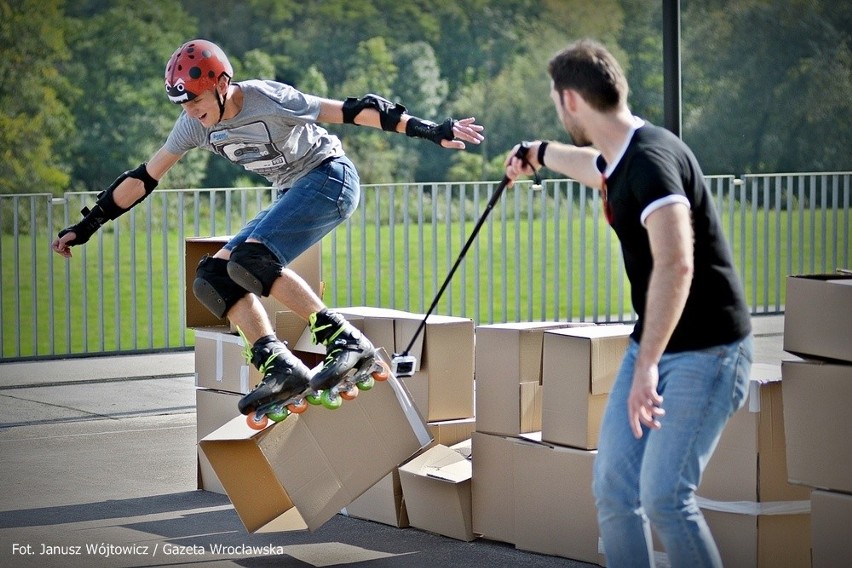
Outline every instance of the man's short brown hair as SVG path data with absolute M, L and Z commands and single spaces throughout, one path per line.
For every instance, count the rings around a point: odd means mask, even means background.
M 629 89 L 625 74 L 615 57 L 599 42 L 584 38 L 572 44 L 557 53 L 548 63 L 548 71 L 554 84 L 554 88 L 560 93 L 566 89 L 576 90 L 595 109 L 602 112 L 611 111 L 626 103 Z

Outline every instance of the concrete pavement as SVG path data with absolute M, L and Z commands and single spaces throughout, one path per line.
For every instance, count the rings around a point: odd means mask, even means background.
M 507 544 L 480 539 L 468 544 L 411 528 L 401 529 L 338 515 L 316 532 L 247 534 L 226 496 L 196 490 L 194 361 L 191 351 L 160 354 L 74 359 L 55 361 L 0 364 L 0 566 L 103 566 L 110 567 L 183 566 L 306 567 L 311 566 L 422 567 L 515 566 L 535 568 L 590 566 L 581 562 L 520 551 Z M 779 368 L 782 359 L 796 359 L 782 350 L 783 316 L 755 317 L 756 363 Z

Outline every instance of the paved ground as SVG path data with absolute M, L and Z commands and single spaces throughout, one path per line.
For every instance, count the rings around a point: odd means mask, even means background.
M 515 550 L 511 545 L 480 539 L 468 544 L 410 528 L 400 529 L 338 515 L 316 532 L 247 534 L 225 496 L 196 490 L 194 363 L 191 351 L 165 354 L 0 364 L 0 566 L 76 567 L 207 566 L 279 567 L 346 566 L 377 568 L 501 566 L 540 568 L 570 568 L 590 566 L 580 562 Z M 769 316 L 755 319 L 756 363 L 780 366 L 781 359 L 794 359 L 782 350 L 783 317 Z

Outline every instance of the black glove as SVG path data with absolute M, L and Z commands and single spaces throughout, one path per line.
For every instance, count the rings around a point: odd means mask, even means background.
M 453 127 L 456 121 L 452 118 L 448 118 L 440 124 L 429 121 L 425 121 L 412 116 L 407 120 L 405 134 L 410 137 L 421 138 L 429 140 L 440 146 L 443 140 L 454 140 L 455 136 L 453 131 Z
M 86 217 L 78 223 L 70 226 L 62 230 L 58 233 L 58 237 L 61 238 L 66 234 L 70 232 L 75 233 L 75 238 L 68 242 L 68 246 L 82 245 L 87 242 L 90 238 L 102 225 L 102 223 L 98 223 L 97 219 L 87 217 Z

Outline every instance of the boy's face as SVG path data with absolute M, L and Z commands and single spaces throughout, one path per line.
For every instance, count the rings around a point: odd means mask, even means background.
M 190 117 L 199 120 L 204 127 L 211 127 L 218 123 L 220 112 L 215 90 L 210 89 L 204 92 L 193 99 L 181 105 Z

